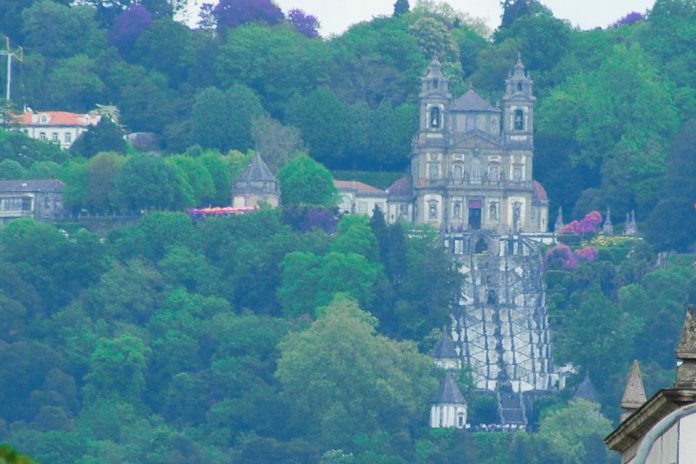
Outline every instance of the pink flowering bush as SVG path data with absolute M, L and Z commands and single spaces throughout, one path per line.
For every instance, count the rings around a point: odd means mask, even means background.
M 602 223 L 602 216 L 600 212 L 596 211 L 591 211 L 581 220 L 574 220 L 566 225 L 561 229 L 560 233 L 565 234 L 573 234 L 578 236 L 582 236 L 596 233 L 600 224 Z
M 562 243 L 560 243 L 546 252 L 545 263 L 547 269 L 573 269 L 583 262 L 591 262 L 596 260 L 599 254 L 597 248 L 590 246 L 574 251 L 568 246 Z

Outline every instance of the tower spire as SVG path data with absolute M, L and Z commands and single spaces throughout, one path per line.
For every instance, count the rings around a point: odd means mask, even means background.
M 602 229 L 602 233 L 605 235 L 613 235 L 614 230 L 613 229 L 613 225 L 611 219 L 611 211 L 610 207 L 607 207 L 605 220 Z
M 676 350 L 676 357 L 680 362 L 677 368 L 676 388 L 696 388 L 696 319 L 694 315 L 694 308 L 691 304 L 688 308 L 679 343 Z
M 628 377 L 623 396 L 620 404 L 621 408 L 625 411 L 622 415 L 621 419 L 624 420 L 643 405 L 647 401 L 641 375 L 639 364 L 637 360 L 634 360 L 632 364 L 631 371 Z
M 554 226 L 554 231 L 557 235 L 561 230 L 564 226 L 563 217 L 563 212 L 562 207 L 559 206 L 557 215 L 556 220 Z

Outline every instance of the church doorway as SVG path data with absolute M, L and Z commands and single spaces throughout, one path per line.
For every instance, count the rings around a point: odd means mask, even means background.
M 481 216 L 482 200 L 469 200 L 468 211 L 469 211 L 468 224 L 470 229 L 477 230 L 481 229 Z

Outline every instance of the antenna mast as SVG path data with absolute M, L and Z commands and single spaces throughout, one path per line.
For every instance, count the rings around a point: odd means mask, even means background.
M 5 97 L 9 105 L 11 98 L 11 79 L 12 57 L 21 62 L 23 61 L 23 47 L 18 47 L 13 50 L 10 45 L 10 41 L 9 37 L 5 36 L 5 48 L 0 50 L 0 56 L 7 56 L 7 69 L 6 92 Z

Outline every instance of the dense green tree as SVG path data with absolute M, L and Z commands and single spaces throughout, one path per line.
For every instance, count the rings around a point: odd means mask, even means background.
M 59 64 L 53 68 L 46 87 L 49 93 L 51 102 L 54 107 L 80 112 L 84 112 L 94 109 L 97 103 L 104 100 L 105 85 L 98 75 L 95 60 L 81 53 L 61 60 Z
M 103 117 L 97 125 L 91 127 L 86 131 L 74 142 L 70 148 L 71 152 L 90 158 L 100 152 L 114 152 L 124 154 L 127 149 L 127 144 L 124 138 L 123 130 L 106 117 Z
M 134 55 L 139 63 L 151 70 L 156 70 L 167 76 L 172 83 L 179 83 L 187 79 L 189 70 L 193 67 L 194 62 L 195 46 L 191 30 L 186 26 L 168 17 L 164 17 L 153 22 L 140 36 L 134 46 Z
M 693 246 L 695 240 L 692 232 L 696 226 L 696 189 L 693 181 L 696 169 L 696 152 L 694 148 L 696 141 L 696 120 L 691 120 L 685 123 L 673 144 L 667 160 L 668 166 L 664 186 L 658 202 L 649 219 L 648 228 L 649 236 L 652 242 L 662 249 L 686 250 Z
M 393 17 L 397 17 L 409 12 L 410 8 L 410 6 L 408 0 L 397 0 L 394 4 Z
M 214 67 L 217 77 L 224 87 L 229 87 L 235 84 L 242 84 L 251 88 L 262 98 L 264 105 L 273 115 L 277 116 L 291 96 L 296 93 L 302 95 L 309 93 L 317 84 L 325 79 L 328 56 L 323 41 L 310 39 L 292 29 L 290 25 L 284 24 L 272 28 L 261 24 L 246 24 L 228 31 L 216 57 Z
M 104 31 L 100 30 L 94 16 L 94 12 L 90 7 L 78 6 L 71 7 L 52 0 L 41 0 L 35 2 L 22 12 L 22 31 L 25 36 L 25 45 L 29 47 L 34 51 L 51 58 L 63 58 L 82 53 L 92 55 L 99 49 L 104 48 L 106 36 Z
M 235 84 L 226 93 L 214 88 L 208 88 L 198 94 L 192 109 L 192 140 L 205 148 L 217 148 L 223 152 L 231 149 L 246 150 L 254 146 L 251 134 L 251 121 L 263 115 L 263 109 L 257 95 L 248 87 Z
M 188 183 L 193 190 L 196 205 L 203 206 L 210 204 L 214 201 L 215 191 L 215 187 L 213 179 L 210 173 L 204 164 L 197 158 L 193 158 L 180 155 L 167 158 L 167 162 L 179 167 L 184 174 Z
M 90 358 L 90 370 L 85 379 L 87 385 L 85 390 L 88 396 L 88 400 L 95 400 L 101 397 L 113 396 L 131 400 L 139 398 L 145 387 L 145 372 L 147 360 L 151 353 L 151 349 L 146 345 L 140 337 L 129 333 L 125 333 L 113 339 L 103 338 L 99 339 Z
M 397 343 L 375 333 L 376 319 L 360 310 L 355 302 L 345 299 L 336 299 L 325 309 L 324 314 L 305 331 L 290 333 L 279 345 L 281 355 L 278 361 L 277 375 L 283 385 L 283 394 L 290 401 L 295 421 L 299 421 L 307 430 L 308 434 L 326 449 L 349 446 L 356 435 L 361 433 L 372 434 L 380 430 L 388 430 L 395 433 L 404 431 L 406 427 L 420 420 L 422 408 L 436 385 L 430 373 L 431 363 L 425 356 L 418 354 L 414 346 L 406 343 Z
M 163 209 L 170 208 L 175 209 L 184 206 L 176 203 L 176 199 L 180 196 L 178 191 L 179 185 L 176 172 L 162 158 L 155 156 L 136 155 L 128 158 L 116 177 L 112 194 L 112 201 L 119 210 L 126 212 L 133 212 L 146 209 Z
M 570 402 L 565 408 L 553 411 L 540 421 L 539 437 L 548 443 L 551 449 L 561 457 L 561 463 L 568 464 L 588 461 L 582 461 L 588 451 L 585 448 L 588 438 L 592 436 L 603 437 L 613 428 L 610 421 L 600 413 L 598 404 L 580 400 Z
M 114 188 L 115 180 L 121 168 L 125 161 L 125 158 L 116 153 L 110 152 L 101 152 L 90 159 L 87 165 L 87 203 L 91 210 L 100 211 L 111 211 L 114 207 L 111 196 Z
M 22 165 L 18 162 L 14 160 L 10 159 L 3 159 L 0 163 L 0 179 L 5 180 L 17 179 L 21 179 L 25 177 L 26 172 Z
M 323 166 L 306 155 L 301 155 L 296 157 L 277 174 L 281 189 L 281 199 L 284 205 L 296 205 L 335 206 L 337 199 L 337 191 L 333 183 L 333 179 L 330 172 Z
M 0 445 L 0 458 L 4 464 L 34 464 L 34 461 L 30 457 L 23 455 L 19 454 L 7 444 L 2 444 L 4 445 Z
M 339 166 L 345 163 L 345 150 L 347 142 L 348 124 L 348 116 L 346 108 L 330 89 L 322 87 L 304 96 L 297 95 L 290 101 L 286 110 L 286 120 L 299 128 L 312 156 L 319 161 L 332 166 Z

